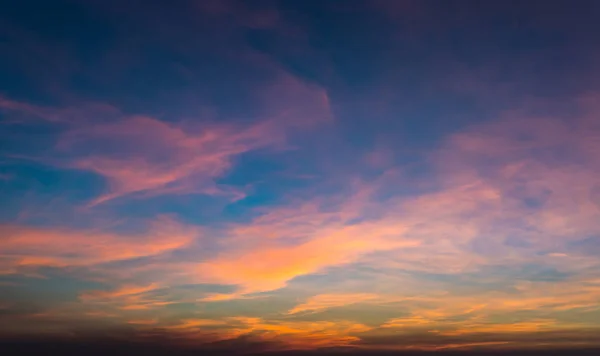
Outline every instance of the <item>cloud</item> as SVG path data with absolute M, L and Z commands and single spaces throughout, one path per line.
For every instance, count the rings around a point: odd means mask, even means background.
M 457 274 L 477 271 L 484 266 L 520 263 L 531 261 L 566 271 L 582 267 L 586 260 L 582 255 L 570 266 L 546 254 L 568 251 L 569 243 L 599 232 L 597 223 L 600 212 L 590 197 L 600 170 L 597 159 L 592 153 L 597 149 L 588 142 L 589 131 L 596 129 L 586 116 L 569 122 L 556 119 L 504 118 L 499 121 L 473 127 L 449 137 L 441 150 L 431 155 L 431 161 L 439 175 L 435 177 L 438 189 L 416 196 L 393 197 L 377 202 L 376 195 L 389 184 L 385 180 L 365 185 L 343 198 L 315 198 L 304 203 L 274 208 L 247 225 L 234 227 L 228 238 L 223 240 L 222 251 L 216 258 L 199 264 L 198 275 L 213 282 L 238 284 L 248 291 L 262 291 L 280 288 L 296 277 L 318 272 L 330 267 L 362 260 L 375 267 Z M 376 218 L 364 218 L 364 211 L 380 211 Z M 517 242 L 524 244 L 520 248 L 510 245 Z M 562 149 L 562 155 L 553 154 Z
M 61 124 L 55 147 L 49 148 L 38 157 L 37 153 L 15 154 L 15 157 L 33 157 L 38 161 L 64 168 L 90 171 L 104 178 L 107 184 L 107 190 L 87 204 L 93 206 L 124 196 L 150 196 L 168 194 L 187 194 L 232 195 L 237 199 L 245 193 L 229 187 L 218 186 L 217 181 L 233 168 L 236 158 L 242 154 L 267 148 L 278 150 L 286 148 L 288 136 L 332 120 L 327 91 L 317 85 L 306 83 L 281 69 L 273 62 L 262 56 L 249 54 L 249 59 L 258 67 L 272 74 L 272 79 L 258 85 L 249 94 L 256 107 L 250 118 L 232 118 L 213 120 L 203 117 L 194 120 L 164 119 L 141 115 L 126 115 L 116 108 L 107 104 L 87 103 L 65 108 L 45 107 L 0 97 L 0 108 L 10 113 L 12 118 L 22 124 L 33 124 L 40 120 L 50 124 Z
M 153 290 L 157 288 L 157 284 L 153 284 L 146 286 L 123 286 L 113 291 L 99 291 L 82 295 L 82 299 L 108 299 L 117 297 L 130 296 L 139 294 L 147 292 Z
M 109 189 L 107 193 L 95 199 L 90 205 L 98 204 L 115 198 L 134 193 L 162 194 L 166 193 L 199 192 L 211 193 L 219 190 L 214 183 L 214 179 L 222 175 L 231 167 L 233 157 L 245 152 L 272 144 L 282 139 L 274 127 L 260 124 L 244 128 L 225 125 L 208 126 L 187 131 L 181 127 L 148 117 L 132 117 L 117 122 L 72 130 L 65 135 L 60 144 L 61 148 L 89 153 L 76 157 L 70 165 L 74 168 L 92 171 L 106 178 Z
M 162 280 L 146 285 L 121 285 L 115 289 L 107 291 L 100 290 L 86 291 L 80 294 L 79 298 L 84 305 L 91 308 L 106 307 L 128 311 L 144 311 L 160 309 L 173 304 L 188 302 L 186 299 L 173 299 L 159 293 L 162 289 L 162 291 L 171 286 L 168 281 L 160 278 L 154 278 Z M 154 266 L 160 270 L 161 266 Z M 165 278 L 168 279 L 168 272 Z
M 318 6 L 287 2 L 252 4 L 237 0 L 180 2 L 172 6 L 124 4 L 111 0 L 57 7 L 75 14 L 58 31 L 45 31 L 39 37 L 19 28 L 50 28 L 49 23 L 29 20 L 27 7 L 15 7 L 0 27 L 9 31 L 0 65 L 8 96 L 0 96 L 2 159 L 0 198 L 7 201 L 0 223 L 0 333 L 65 335 L 73 341 L 88 332 L 159 345 L 198 345 L 227 354 L 232 350 L 314 349 L 323 347 L 423 349 L 500 348 L 599 344 L 600 299 L 600 94 L 591 92 L 572 102 L 564 94 L 580 87 L 581 71 L 569 68 L 588 40 L 579 25 L 565 31 L 568 21 L 530 14 L 532 8 L 499 4 L 472 9 L 460 5 L 436 9 L 416 0 L 336 2 Z M 152 218 L 140 228 L 139 216 L 181 213 L 180 219 Z M 555 58 L 560 46 L 565 59 L 534 67 L 539 58 Z M 512 40 L 525 27 L 527 47 Z M 529 101 L 533 94 L 552 97 L 553 102 Z M 517 21 L 486 21 L 502 13 Z M 460 29 L 477 24 L 476 36 Z M 501 62 L 494 68 L 482 64 L 492 58 Z M 80 99 L 85 95 L 100 99 L 100 103 Z M 340 31 L 331 31 L 331 15 Z
M 195 255 L 198 229 L 177 224 L 157 225 L 140 235 L 123 235 L 98 232 L 3 226 L 7 238 L 1 242 L 5 270 L 34 266 L 86 266 L 159 255 L 186 247 L 190 257 L 183 259 L 166 254 L 158 259 L 142 260 L 128 270 L 127 278 L 112 268 L 115 289 L 82 293 L 80 302 L 137 314 L 130 321 L 152 319 L 148 314 L 175 303 L 243 305 L 262 291 L 272 296 L 292 291 L 301 277 L 304 300 L 281 309 L 280 314 L 249 318 L 231 314 L 212 318 L 202 314 L 164 321 L 159 317 L 156 324 L 191 340 L 201 335 L 212 342 L 248 337 L 290 347 L 366 345 L 391 333 L 430 335 L 415 344 L 423 348 L 455 348 L 518 342 L 518 334 L 543 335 L 580 329 L 594 329 L 598 324 L 570 321 L 567 315 L 595 312 L 600 301 L 598 259 L 576 245 L 599 233 L 600 210 L 594 200 L 600 169 L 596 136 L 600 131 L 593 119 L 598 113 L 591 104 L 584 104 L 581 115 L 570 120 L 528 117 L 526 112 L 512 112 L 496 121 L 473 126 L 448 136 L 441 145 L 427 156 L 432 175 L 424 177 L 426 189 L 393 170 L 376 179 L 353 179 L 338 184 L 339 190 L 316 196 L 285 198 L 281 204 L 256 210 L 259 216 L 211 231 L 212 253 Z M 131 117 L 124 120 L 75 129 L 65 136 L 62 149 L 76 149 L 79 167 L 101 173 L 111 182 L 110 193 L 116 197 L 143 191 L 156 192 L 189 188 L 187 179 L 194 178 L 194 188 L 208 186 L 229 167 L 235 155 L 280 141 L 280 126 L 271 123 L 186 127 L 146 117 Z M 325 310 L 357 304 L 397 309 L 399 313 L 377 327 L 354 320 L 318 320 Z M 180 283 L 211 283 L 237 286 L 237 290 L 177 299 L 155 294 L 159 288 L 170 288 Z M 331 271 L 352 267 L 368 269 L 370 279 L 354 279 L 350 282 Z M 526 273 L 528 268 L 561 276 L 549 282 Z M 405 195 L 387 194 L 399 185 L 406 187 Z M 88 154 L 108 142 L 101 156 Z M 473 343 L 475 335 L 485 335 L 481 342 Z M 142 279 L 131 283 L 131 277 L 143 274 Z M 145 329 L 153 325 L 133 324 Z M 140 137 L 137 128 L 146 128 Z M 310 279 L 317 274 L 328 277 Z M 307 314 L 316 321 L 306 321 Z
M 450 328 L 448 333 L 477 332 L 485 333 L 540 332 L 593 326 L 568 323 L 562 316 L 540 324 L 529 318 L 493 329 L 495 315 L 531 312 L 535 315 L 558 315 L 565 311 L 594 310 L 600 301 L 596 284 L 598 261 L 573 249 L 572 244 L 599 232 L 597 223 L 600 213 L 591 197 L 600 171 L 591 132 L 599 132 L 591 120 L 585 115 L 574 120 L 509 118 L 473 127 L 449 137 L 441 150 L 430 156 L 436 172 L 436 189 L 417 196 L 392 197 L 382 201 L 376 199 L 378 191 L 385 188 L 386 180 L 366 185 L 343 198 L 314 198 L 305 203 L 274 208 L 247 225 L 234 226 L 217 257 L 199 264 L 198 276 L 212 282 L 239 284 L 243 293 L 272 290 L 287 286 L 297 277 L 326 272 L 331 267 L 358 263 L 385 274 L 403 273 L 409 276 L 461 276 L 454 289 L 443 291 L 444 284 L 415 281 L 416 288 L 403 292 L 401 287 L 394 289 L 396 306 L 402 306 L 410 311 L 410 316 L 390 320 L 384 328 Z M 288 311 L 291 315 L 313 312 L 364 301 L 378 301 L 375 294 L 348 294 L 317 294 Z M 519 279 L 502 271 L 501 267 L 523 265 L 528 263 L 565 273 L 565 282 L 538 282 Z M 488 284 L 477 289 L 468 286 L 485 282 L 487 272 Z M 494 283 L 503 283 L 504 290 L 489 289 Z M 365 219 L 363 213 L 368 210 L 379 213 Z M 382 279 L 373 283 L 380 285 L 387 282 Z M 561 288 L 555 289 L 556 283 L 563 283 Z M 315 284 L 314 291 L 324 287 Z
M 323 90 L 306 85 L 289 75 L 282 74 L 281 78 L 260 94 L 264 102 L 264 109 L 260 113 L 266 117 L 248 125 L 233 124 L 179 125 L 143 116 L 129 117 L 115 122 L 88 126 L 71 130 L 64 135 L 59 144 L 59 148 L 79 152 L 69 166 L 73 168 L 92 171 L 104 177 L 108 183 L 108 192 L 91 202 L 92 206 L 106 201 L 134 193 L 156 194 L 181 193 L 227 194 L 227 190 L 217 186 L 215 181 L 232 168 L 235 157 L 248 152 L 269 147 L 281 146 L 286 140 L 286 130 L 311 127 L 315 124 L 329 119 L 330 115 L 327 95 Z
M 240 284 L 246 293 L 272 290 L 286 286 L 286 282 L 296 277 L 317 272 L 325 268 L 350 263 L 364 254 L 377 251 L 403 248 L 418 245 L 417 241 L 401 238 L 402 226 L 395 225 L 371 224 L 353 225 L 345 226 L 339 223 L 331 224 L 317 227 L 304 242 L 296 243 L 286 243 L 286 232 L 278 237 L 284 240 L 272 242 L 253 241 L 256 245 L 241 249 L 229 248 L 229 251 L 222 253 L 216 258 L 200 264 L 197 269 L 200 278 L 212 282 L 230 284 Z M 272 234 L 273 230 L 265 227 L 265 235 Z M 292 229 L 289 233 L 292 237 L 295 231 Z
M 136 325 L 149 326 L 157 324 L 157 320 L 155 319 L 136 319 L 134 320 L 129 320 L 128 323 L 131 324 Z
M 372 200 L 376 190 L 371 187 L 360 189 L 331 208 L 318 199 L 299 206 L 275 208 L 246 226 L 234 227 L 229 237 L 223 241 L 223 251 L 215 258 L 200 264 L 198 270 L 199 278 L 207 278 L 207 281 L 241 285 L 246 292 L 271 290 L 283 287 L 288 282 L 296 277 L 319 272 L 331 267 L 349 264 L 367 258 L 372 254 L 388 252 L 396 256 L 406 256 L 404 262 L 408 268 L 418 270 L 420 265 L 429 265 L 433 261 L 445 263 L 444 268 L 459 272 L 483 258 L 470 253 L 468 255 L 452 243 L 463 243 L 477 236 L 478 228 L 476 221 L 464 223 L 462 217 L 499 201 L 498 193 L 480 185 L 474 184 L 458 187 L 444 192 L 388 204 L 380 204 Z M 384 210 L 377 218 L 355 221 L 369 208 Z M 439 269 L 439 265 L 431 268 Z
M 367 293 L 350 293 L 346 294 L 321 294 L 309 298 L 303 303 L 296 306 L 292 309 L 288 311 L 288 314 L 292 314 L 310 312 L 319 312 L 328 309 L 360 303 L 381 303 L 399 301 L 400 299 L 389 296 Z
M 156 222 L 148 232 L 137 235 L 127 235 L 90 230 L 84 231 L 62 228 L 37 228 L 14 225 L 0 225 L 0 233 L 4 237 L 0 242 L 3 273 L 9 273 L 14 272 L 16 268 L 48 266 L 53 267 L 90 266 L 157 255 L 184 247 L 191 243 L 197 236 L 198 232 L 194 228 L 185 227 L 167 219 L 163 219 Z
M 230 317 L 222 320 L 216 320 L 190 319 L 169 327 L 169 330 L 181 333 L 191 338 L 199 334 L 210 335 L 212 331 L 221 331 L 212 335 L 223 340 L 233 339 L 245 336 L 253 338 L 264 342 L 268 342 L 280 349 L 311 349 L 319 347 L 328 347 L 344 345 L 359 339 L 350 335 L 371 330 L 367 326 L 360 324 L 343 321 L 333 322 L 329 321 L 313 322 L 283 321 L 266 321 L 261 318 L 237 317 Z

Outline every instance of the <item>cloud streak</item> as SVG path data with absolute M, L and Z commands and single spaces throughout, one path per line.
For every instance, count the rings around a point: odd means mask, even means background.
M 90 266 L 157 255 L 184 247 L 192 242 L 197 236 L 197 232 L 192 228 L 182 226 L 172 221 L 166 220 L 156 221 L 155 228 L 148 233 L 127 235 L 97 231 L 84 231 L 60 228 L 52 229 L 46 229 L 8 225 L 0 226 L 3 238 L 0 242 L 2 249 L 3 273 L 10 273 L 21 267 L 49 267 Z

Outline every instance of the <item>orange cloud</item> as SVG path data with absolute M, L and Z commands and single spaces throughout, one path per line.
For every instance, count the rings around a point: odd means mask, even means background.
M 348 223 L 361 214 L 364 209 L 377 204 L 369 200 L 372 189 L 360 190 L 340 203 L 339 209 L 323 213 L 317 200 L 294 208 L 288 207 L 275 209 L 260 217 L 247 226 L 234 227 L 228 238 L 223 240 L 223 251 L 219 256 L 199 264 L 197 272 L 200 280 L 216 283 L 240 284 L 246 292 L 270 290 L 280 288 L 295 277 L 317 272 L 326 268 L 368 259 L 369 254 L 377 252 L 388 252 L 396 256 L 403 256 L 403 264 L 410 269 L 419 269 L 421 265 L 431 264 L 430 268 L 439 269 L 439 265 L 433 266 L 430 261 L 442 262 L 447 271 L 460 271 L 471 265 L 482 262 L 482 258 L 466 252 L 457 246 L 477 236 L 481 220 L 464 223 L 464 215 L 476 213 L 487 205 L 498 206 L 500 199 L 498 191 L 476 183 L 406 201 L 397 201 L 385 206 L 387 212 L 377 219 Z
M 36 228 L 14 225 L 0 225 L 0 234 L 3 238 L 0 242 L 0 248 L 3 266 L 3 270 L 11 270 L 18 267 L 33 266 L 51 266 L 56 267 L 79 266 L 88 266 L 117 261 L 157 255 L 183 247 L 189 244 L 196 238 L 198 233 L 195 229 L 182 226 L 170 220 L 163 219 L 158 221 L 148 232 L 137 235 L 123 235 L 90 230 L 82 231 L 60 228 Z
M 168 326 L 164 328 L 171 329 L 183 329 L 187 330 L 191 329 L 195 329 L 208 326 L 217 326 L 228 325 L 225 321 L 218 320 L 204 319 L 185 319 L 174 325 Z
M 156 325 L 158 321 L 155 319 L 136 319 L 134 320 L 130 320 L 126 323 L 130 324 L 143 326 L 147 326 Z
M 567 281 L 558 283 L 536 282 L 517 284 L 518 295 L 513 292 L 484 292 L 473 295 L 463 295 L 446 292 L 438 295 L 430 292 L 418 297 L 406 298 L 395 305 L 410 311 L 410 315 L 399 318 L 393 318 L 382 324 L 380 328 L 391 328 L 403 332 L 425 331 L 445 335 L 457 335 L 483 333 L 495 334 L 499 333 L 542 332 L 570 329 L 593 328 L 593 323 L 577 323 L 559 318 L 531 318 L 523 320 L 521 315 L 515 322 L 502 322 L 497 318 L 517 318 L 510 316 L 522 311 L 540 312 L 544 315 L 552 315 L 553 312 L 578 309 L 587 310 L 595 310 L 600 304 L 600 290 L 594 281 L 582 281 L 578 282 Z
M 250 336 L 258 340 L 275 342 L 284 345 L 283 348 L 308 349 L 319 347 L 344 346 L 359 339 L 354 334 L 372 330 L 367 325 L 345 321 L 333 322 L 329 321 L 309 322 L 287 321 L 267 321 L 261 318 L 251 317 L 229 317 L 221 320 L 189 319 L 168 327 L 168 330 L 186 335 L 193 338 L 201 332 L 205 335 L 213 330 L 212 337 L 216 340 L 232 339 L 244 335 Z
M 149 295 L 150 292 L 163 288 L 167 288 L 169 285 L 167 281 L 161 281 L 161 284 L 157 283 L 152 283 L 148 285 L 123 285 L 113 290 L 105 291 L 89 291 L 81 293 L 79 297 L 81 301 L 89 306 L 102 305 L 129 311 L 140 311 L 155 310 L 165 306 L 186 301 L 184 300 L 170 300 L 160 297 Z
M 287 312 L 290 314 L 294 314 L 306 312 L 316 312 L 332 308 L 344 306 L 359 303 L 384 303 L 402 300 L 398 298 L 370 293 L 349 293 L 347 294 L 320 294 L 309 298 L 303 303 L 296 306 Z
M 146 286 L 123 286 L 115 290 L 111 291 L 97 291 L 85 293 L 80 297 L 84 300 L 107 299 L 126 297 L 132 296 L 144 293 L 153 290 L 157 289 L 158 285 L 154 283 Z
M 328 267 L 360 261 L 372 268 L 384 271 L 422 272 L 459 275 L 478 272 L 484 267 L 536 264 L 568 272 L 566 282 L 540 282 L 514 281 L 510 292 L 482 291 L 469 295 L 435 289 L 435 283 L 415 283 L 416 287 L 407 292 L 397 287 L 394 302 L 410 311 L 409 317 L 391 319 L 380 327 L 398 330 L 429 330 L 443 336 L 469 335 L 478 333 L 501 334 L 538 333 L 594 326 L 571 323 L 567 320 L 535 317 L 513 322 L 492 322 L 492 317 L 522 311 L 552 315 L 567 310 L 592 310 L 600 304 L 600 295 L 593 271 L 599 267 L 597 258 L 570 251 L 570 243 L 599 232 L 600 211 L 590 195 L 598 180 L 600 169 L 597 158 L 590 152 L 597 152 L 597 144 L 590 140 L 590 131 L 600 133 L 598 129 L 583 119 L 568 123 L 551 119 L 547 128 L 538 129 L 544 121 L 534 121 L 534 125 L 505 121 L 477 127 L 449 138 L 443 152 L 432 156 L 440 175 L 439 189 L 416 197 L 389 198 L 382 204 L 372 199 L 377 187 L 363 187 L 340 199 L 336 209 L 322 209 L 325 198 L 313 199 L 308 202 L 273 209 L 246 225 L 235 226 L 223 243 L 223 251 L 213 259 L 200 263 L 197 272 L 200 279 L 220 283 L 234 283 L 242 286 L 242 293 L 282 288 L 294 277 L 322 271 Z M 289 311 L 289 315 L 326 309 L 358 302 L 376 303 L 382 296 L 372 293 L 326 294 L 309 298 Z M 356 220 L 366 208 L 382 212 L 372 219 Z M 516 248 L 505 243 L 508 238 L 522 239 L 524 247 Z M 458 344 L 446 343 L 443 348 L 478 346 L 467 342 Z M 473 244 L 479 240 L 488 245 L 488 250 L 478 251 Z M 564 150 L 565 156 L 553 154 L 554 150 Z M 528 197 L 534 202 L 523 202 Z M 501 275 L 493 278 L 509 278 Z
M 252 248 L 229 252 L 209 261 L 199 264 L 198 271 L 200 278 L 211 282 L 233 284 L 240 284 L 246 292 L 271 290 L 283 287 L 285 283 L 295 277 L 316 272 L 327 267 L 349 263 L 364 254 L 380 250 L 394 249 L 418 245 L 417 241 L 399 238 L 402 227 L 397 225 L 390 226 L 371 224 L 352 226 L 342 226 L 336 225 L 319 228 L 308 241 L 295 245 L 260 244 Z
M 372 197 L 377 188 L 365 187 L 342 199 L 337 209 L 323 211 L 321 198 L 304 204 L 274 209 L 246 226 L 235 227 L 231 236 L 224 241 L 224 252 L 215 258 L 199 265 L 198 274 L 210 282 L 241 284 L 246 291 L 259 291 L 279 288 L 295 277 L 317 272 L 328 267 L 362 260 L 386 268 L 449 273 L 473 272 L 484 265 L 535 262 L 563 268 L 571 268 L 528 249 L 515 249 L 505 244 L 505 240 L 511 237 L 530 241 L 537 250 L 566 248 L 566 242 L 599 233 L 597 221 L 600 217 L 600 211 L 589 196 L 600 173 L 600 165 L 594 163 L 594 156 L 581 153 L 591 164 L 572 164 L 566 169 L 563 161 L 542 152 L 567 147 L 573 155 L 590 150 L 590 143 L 582 139 L 591 129 L 588 123 L 577 121 L 573 128 L 558 120 L 528 122 L 523 124 L 515 119 L 477 127 L 449 138 L 447 146 L 433 160 L 440 172 L 440 189 L 417 197 L 392 198 L 380 205 Z M 350 223 L 370 208 L 382 211 L 377 218 Z M 473 250 L 473 243 L 479 241 L 490 246 L 490 253 L 483 254 Z M 525 198 L 546 200 L 538 207 L 529 207 L 523 202 Z M 378 251 L 377 257 L 368 257 Z M 535 129 L 546 123 L 541 130 Z
M 540 320 L 531 320 L 522 322 L 510 323 L 465 323 L 458 328 L 453 330 L 438 332 L 442 335 L 448 335 L 452 336 L 457 335 L 484 333 L 496 334 L 501 333 L 518 333 L 552 331 L 564 329 L 577 329 L 583 326 L 580 324 L 576 324 L 566 325 L 557 323 L 556 320 L 542 319 Z

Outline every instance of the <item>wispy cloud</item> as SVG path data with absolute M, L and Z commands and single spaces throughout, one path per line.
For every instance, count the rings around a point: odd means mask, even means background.
M 63 128 L 51 153 L 45 152 L 38 161 L 73 169 L 91 171 L 103 177 L 107 183 L 107 190 L 89 203 L 89 207 L 125 196 L 130 196 L 192 193 L 233 195 L 237 199 L 243 192 L 219 186 L 216 181 L 232 169 L 236 157 L 249 152 L 267 148 L 280 149 L 285 147 L 288 134 L 332 120 L 327 92 L 316 85 L 303 82 L 260 57 L 254 56 L 255 60 L 275 72 L 275 79 L 257 89 L 254 95 L 259 107 L 257 119 L 246 123 L 208 121 L 201 118 L 201 124 L 189 120 L 176 122 L 138 115 L 129 117 L 110 105 L 93 104 L 69 108 L 43 107 L 0 97 L 0 109 L 6 110 L 23 124 L 32 124 L 26 120 L 32 118 L 55 124 L 63 124 Z
M 370 280 L 357 280 L 351 290 L 345 290 L 343 282 L 332 277 L 330 291 L 318 282 L 305 281 L 307 299 L 279 312 L 289 320 L 253 318 L 201 319 L 172 324 L 168 330 L 182 332 L 210 327 L 217 340 L 249 334 L 295 346 L 346 345 L 369 339 L 363 333 L 383 334 L 392 330 L 438 333 L 439 337 L 461 336 L 468 339 L 477 334 L 541 333 L 593 327 L 593 324 L 572 324 L 561 313 L 596 309 L 600 299 L 596 258 L 575 248 L 579 241 L 598 232 L 598 207 L 592 199 L 599 166 L 595 154 L 593 111 L 569 122 L 552 119 L 526 119 L 527 124 L 510 117 L 471 128 L 447 137 L 441 149 L 429 155 L 434 172 L 430 191 L 416 195 L 381 197 L 392 181 L 389 176 L 369 182 L 353 183 L 353 194 L 332 193 L 317 198 L 295 199 L 290 203 L 262 210 L 262 214 L 248 222 L 230 224 L 220 231 L 214 254 L 180 261 L 170 256 L 147 262 L 142 261 L 127 274 L 127 279 L 142 271 L 154 271 L 154 277 L 145 276 L 143 284 L 115 283 L 116 289 L 81 293 L 81 302 L 137 313 L 160 310 L 174 303 L 243 303 L 253 301 L 252 293 L 286 291 L 296 280 L 343 266 L 360 265 L 378 273 Z M 234 131 L 224 126 L 197 134 L 153 119 L 138 117 L 114 124 L 74 132 L 70 144 L 76 147 L 78 138 L 115 140 L 142 159 L 158 156 L 167 147 L 175 152 L 167 156 L 185 159 L 165 161 L 165 177 L 134 165 L 130 175 L 88 166 L 113 180 L 113 193 L 126 194 L 141 189 L 159 189 L 184 180 L 198 171 L 203 176 L 215 175 L 228 164 L 228 156 L 263 143 L 263 128 Z M 6 271 L 25 266 L 85 266 L 158 255 L 185 247 L 199 250 L 197 229 L 163 221 L 141 235 L 132 235 L 14 226 L 4 226 L 3 250 Z M 351 321 L 300 321 L 334 309 L 343 309 L 358 304 L 406 310 L 405 317 L 393 317 L 375 327 Z M 233 293 L 208 293 L 184 300 L 152 296 L 156 289 L 173 287 L 175 283 L 212 283 L 238 286 Z M 502 268 L 531 265 L 556 274 L 527 276 L 521 272 L 517 281 Z M 525 311 L 537 316 L 509 322 L 492 322 L 494 317 Z M 355 292 L 368 284 L 389 285 L 394 275 L 404 277 L 402 284 L 368 292 Z M 187 155 L 207 147 L 202 157 L 216 157 L 185 166 Z M 457 282 L 450 290 L 442 279 L 427 282 L 417 277 L 452 278 Z M 134 322 L 154 319 L 137 315 L 131 324 L 146 327 L 156 324 Z M 143 139 L 137 139 L 136 129 L 145 127 Z M 486 282 L 493 289 L 468 287 Z M 115 279 L 120 275 L 113 267 L 106 267 Z M 452 347 L 449 342 L 435 347 Z
M 322 311 L 331 308 L 346 306 L 358 303 L 382 303 L 398 301 L 401 300 L 396 297 L 381 295 L 373 293 L 348 293 L 346 294 L 322 294 L 311 297 L 305 302 L 294 307 L 287 313 L 291 314 Z
M 191 243 L 197 237 L 198 233 L 195 229 L 179 225 L 175 222 L 163 219 L 157 222 L 149 233 L 133 234 L 129 235 L 90 230 L 85 231 L 61 228 L 53 229 L 6 225 L 0 226 L 3 238 L 0 244 L 2 248 L 2 268 L 4 272 L 15 272 L 15 268 L 24 267 L 42 267 L 47 266 L 54 267 L 87 266 L 157 255 L 183 247 Z
M 108 192 L 95 199 L 90 205 L 98 204 L 125 195 L 144 192 L 150 194 L 193 192 L 215 193 L 219 191 L 213 180 L 223 174 L 232 166 L 232 160 L 236 155 L 271 144 L 281 139 L 272 127 L 265 125 L 252 126 L 247 129 L 223 126 L 201 128 L 192 134 L 176 126 L 155 119 L 144 117 L 135 117 L 119 122 L 71 131 L 61 143 L 62 148 L 67 147 L 72 150 L 85 150 L 95 152 L 74 159 L 71 164 L 74 168 L 92 171 L 106 178 L 109 186 Z M 110 149 L 102 150 L 97 147 L 105 147 Z

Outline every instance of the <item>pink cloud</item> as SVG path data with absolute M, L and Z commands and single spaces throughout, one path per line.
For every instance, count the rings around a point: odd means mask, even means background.
M 231 167 L 233 158 L 242 153 L 276 143 L 282 139 L 276 128 L 269 125 L 260 124 L 244 128 L 226 125 L 215 125 L 187 130 L 179 126 L 148 117 L 132 117 L 116 122 L 70 130 L 60 143 L 59 148 L 73 152 L 86 150 L 90 153 L 80 153 L 70 165 L 74 168 L 92 171 L 106 178 L 108 182 L 108 192 L 93 201 L 92 205 L 129 194 L 142 192 L 152 194 L 171 192 L 209 192 L 218 191 L 213 181 Z
M 281 288 L 295 277 L 313 273 L 335 266 L 363 261 L 375 266 L 441 273 L 473 272 L 486 265 L 533 262 L 552 266 L 562 271 L 574 271 L 595 262 L 580 256 L 577 263 L 561 263 L 554 258 L 539 253 L 550 250 L 557 252 L 569 250 L 568 243 L 598 233 L 600 213 L 590 194 L 600 176 L 594 135 L 600 132 L 587 115 L 568 121 L 555 119 L 507 118 L 473 127 L 449 137 L 442 149 L 431 156 L 438 173 L 439 189 L 419 196 L 391 198 L 384 203 L 373 200 L 379 184 L 390 184 L 385 180 L 364 186 L 343 198 L 337 197 L 337 209 L 322 209 L 327 199 L 318 198 L 273 209 L 246 226 L 234 227 L 228 239 L 223 240 L 223 252 L 213 259 L 199 264 L 198 278 L 214 282 L 239 284 L 248 292 Z M 505 244 L 507 238 L 516 238 L 533 246 L 517 249 Z M 351 222 L 367 211 L 380 211 L 377 217 Z M 473 244 L 479 241 L 490 247 L 489 252 L 481 253 L 474 250 Z M 525 198 L 539 201 L 539 206 L 524 202 Z
M 172 122 L 146 116 L 125 116 L 116 109 L 108 105 L 92 104 L 60 109 L 33 105 L 0 97 L 0 109 L 8 110 L 21 120 L 34 118 L 65 125 L 66 129 L 59 139 L 49 163 L 93 172 L 105 178 L 108 186 L 106 191 L 89 203 L 90 207 L 113 199 L 137 193 L 147 195 L 178 193 L 233 194 L 238 198 L 241 193 L 217 186 L 216 180 L 232 169 L 236 157 L 245 153 L 266 148 L 275 149 L 285 147 L 288 135 L 332 119 L 327 92 L 318 86 L 306 83 L 282 70 L 274 63 L 259 55 L 251 55 L 248 59 L 274 73 L 274 79 L 252 92 L 259 108 L 260 117 L 252 122 L 244 124 L 236 121 L 224 122 Z M 59 161 L 56 155 L 64 158 Z
M 409 315 L 382 323 L 379 329 L 435 332 L 442 336 L 499 333 L 503 334 L 565 330 L 575 326 L 557 316 L 490 325 L 491 317 L 516 311 L 556 313 L 597 307 L 600 294 L 597 258 L 572 249 L 572 243 L 600 232 L 600 211 L 593 197 L 600 177 L 598 112 L 590 98 L 582 108 L 583 115 L 566 120 L 551 118 L 532 118 L 516 112 L 495 121 L 473 126 L 446 138 L 440 149 L 429 156 L 435 174 L 430 191 L 417 195 L 391 196 L 381 201 L 379 193 L 394 185 L 410 184 L 401 175 L 389 174 L 371 182 L 340 182 L 353 188 L 337 194 L 300 199 L 262 210 L 262 215 L 249 222 L 232 224 L 218 233 L 218 251 L 203 259 L 179 261 L 169 257 L 135 268 L 153 272 L 144 283 L 130 285 L 116 272 L 117 288 L 107 292 L 92 291 L 82 295 L 82 300 L 92 305 L 107 303 L 124 312 L 139 313 L 153 312 L 173 301 L 149 296 L 150 290 L 178 283 L 214 283 L 240 286 L 238 291 L 195 297 L 197 303 L 214 303 L 247 298 L 246 293 L 269 291 L 289 286 L 295 278 L 359 262 L 379 272 L 370 281 L 388 289 L 384 293 L 376 289 L 365 293 L 345 292 L 343 282 L 335 292 L 318 292 L 284 312 L 291 318 L 300 313 L 317 312 L 358 302 L 374 304 L 389 303 L 406 309 Z M 281 142 L 286 129 L 300 122 L 293 118 L 312 115 L 272 107 L 272 119 L 249 126 L 225 125 L 186 127 L 146 117 L 130 117 L 125 120 L 72 130 L 65 138 L 60 149 L 80 149 L 75 164 L 106 177 L 110 183 L 109 199 L 126 194 L 186 190 L 190 179 L 194 179 L 193 188 L 206 187 L 231 166 L 234 155 Z M 2 233 L 10 237 L 0 243 L 8 269 L 27 265 L 78 266 L 156 255 L 191 245 L 198 231 L 177 225 L 165 232 L 157 228 L 138 236 L 4 226 Z M 291 345 L 349 345 L 358 340 L 354 333 L 378 332 L 358 323 L 303 323 L 240 317 L 215 321 L 200 318 L 169 324 L 177 331 L 197 336 L 203 327 L 224 328 L 213 332 L 218 340 L 252 333 Z M 525 265 L 542 265 L 566 274 L 566 282 L 540 282 L 514 281 L 511 292 L 479 290 L 468 295 L 442 289 L 442 284 L 411 279 L 410 274 L 428 273 L 472 277 L 485 267 Z M 524 243 L 522 247 L 506 245 L 509 237 Z M 97 147 L 106 147 L 99 156 L 84 150 Z M 480 252 L 475 243 L 486 245 Z M 135 320 L 153 319 L 136 316 Z

